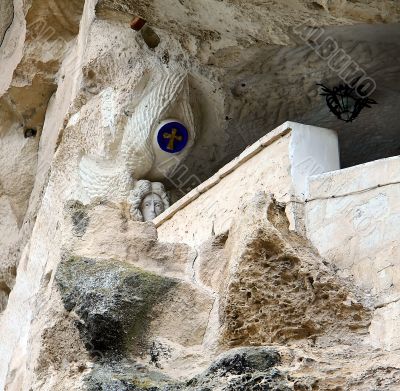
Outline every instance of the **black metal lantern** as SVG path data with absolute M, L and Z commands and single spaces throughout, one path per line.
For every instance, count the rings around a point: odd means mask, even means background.
M 377 104 L 376 101 L 362 94 L 363 85 L 356 86 L 359 80 L 358 78 L 351 85 L 345 84 L 341 84 L 338 86 L 331 89 L 322 84 L 316 84 L 322 87 L 322 91 L 321 95 L 326 97 L 326 102 L 331 112 L 339 119 L 346 122 L 352 122 L 359 115 L 363 108 L 367 107 L 370 108 L 372 104 Z

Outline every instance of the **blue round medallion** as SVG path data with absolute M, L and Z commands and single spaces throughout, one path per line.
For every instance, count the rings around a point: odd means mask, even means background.
M 183 150 L 186 146 L 188 142 L 189 136 L 188 131 L 185 126 L 178 122 L 169 122 L 162 126 L 158 133 L 157 138 L 158 143 L 161 149 L 166 152 L 171 153 L 177 153 Z

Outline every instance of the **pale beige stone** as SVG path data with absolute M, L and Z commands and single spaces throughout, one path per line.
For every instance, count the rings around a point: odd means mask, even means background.
M 394 159 L 312 179 L 309 196 L 306 191 L 309 175 L 338 169 L 335 132 L 284 121 L 292 118 L 337 127 L 334 117 L 325 120 L 326 110 L 315 88 L 315 74 L 322 80 L 336 77 L 310 47 L 292 32 L 301 23 L 327 27 L 325 33 L 337 37 L 352 57 L 376 70 L 376 80 L 385 88 L 385 104 L 394 115 L 379 119 L 382 126 L 396 124 L 397 106 L 395 60 L 398 53 L 398 25 L 400 9 L 394 1 L 330 1 L 286 0 L 267 7 L 259 1 L 193 1 L 57 0 L 13 1 L 14 16 L 11 20 L 11 2 L 3 0 L 0 7 L 0 72 L 0 297 L 2 313 L 0 319 L 0 389 L 9 391 L 82 390 L 95 364 L 76 327 L 80 316 L 65 309 L 54 278 L 60 261 L 66 254 L 101 259 L 113 258 L 156 275 L 178 280 L 179 284 L 156 310 L 148 336 L 171 352 L 160 360 L 162 374 L 185 380 L 202 372 L 233 338 L 233 312 L 240 306 L 240 339 L 248 343 L 285 343 L 277 347 L 282 357 L 281 370 L 292 374 L 291 387 L 297 381 L 309 384 L 295 387 L 328 389 L 371 390 L 381 386 L 395 390 L 399 381 L 398 320 L 398 185 L 398 161 Z M 78 169 L 83 153 L 102 148 L 100 128 L 103 121 L 112 124 L 114 112 L 121 120 L 133 114 L 127 105 L 136 108 L 150 88 L 169 72 L 189 71 L 190 97 L 200 137 L 186 162 L 190 174 L 203 179 L 217 173 L 170 208 L 154 225 L 131 222 L 126 204 L 91 203 L 81 187 Z M 288 231 L 284 215 L 254 216 L 249 198 L 260 191 L 274 193 L 280 213 L 285 205 L 291 229 L 302 232 L 305 225 L 312 243 L 327 260 L 321 260 L 303 236 L 300 247 Z M 261 270 L 257 246 L 278 245 L 281 256 L 287 256 L 287 245 L 298 255 L 314 254 L 300 259 L 289 274 L 270 262 L 269 268 Z M 297 316 L 278 316 L 285 299 L 265 281 L 273 276 L 281 283 L 287 275 L 292 283 L 290 310 L 305 312 Z M 130 30 L 129 23 L 135 15 L 143 16 L 161 41 L 156 48 L 149 48 L 145 35 Z M 248 303 L 247 294 L 256 284 L 263 292 L 253 295 L 272 311 L 262 328 L 256 323 L 258 303 Z M 310 285 L 295 280 L 310 275 L 322 284 L 315 291 L 321 295 L 330 283 L 332 291 L 308 309 L 304 305 L 313 294 Z M 359 118 L 355 139 L 377 119 L 374 109 Z M 335 263 L 341 275 L 353 278 L 358 287 L 338 277 L 326 261 Z M 39 132 L 35 139 L 24 139 L 23 131 L 33 127 Z M 148 354 L 134 359 L 155 371 Z M 353 159 L 368 159 L 373 147 Z M 374 308 L 368 336 L 366 320 Z M 247 260 L 239 251 L 247 248 L 251 253 Z M 304 139 L 292 137 L 299 128 Z M 269 228 L 259 233 L 257 227 L 265 224 Z M 332 194 L 350 201 L 345 205 Z M 354 39 L 361 36 L 363 41 L 354 46 Z M 374 220 L 374 229 L 364 222 Z M 359 143 L 362 152 L 368 143 Z M 347 163 L 351 162 L 347 145 Z
M 306 205 L 306 223 L 307 235 L 322 256 L 336 264 L 343 275 L 352 277 L 364 289 L 377 297 L 378 303 L 388 302 L 393 296 L 397 296 L 400 292 L 399 277 L 400 265 L 399 226 L 398 222 L 400 218 L 399 209 L 400 185 L 399 181 L 400 163 L 399 157 L 393 157 L 338 171 L 312 177 L 310 181 L 310 198 Z M 378 329 L 377 324 L 381 325 L 379 336 L 373 336 L 374 344 L 378 345 L 381 339 L 382 347 L 394 349 L 398 348 L 398 340 L 393 335 L 393 326 L 392 317 L 396 317 L 394 310 L 395 306 L 391 305 L 382 309 L 378 310 L 371 331 L 375 335 Z

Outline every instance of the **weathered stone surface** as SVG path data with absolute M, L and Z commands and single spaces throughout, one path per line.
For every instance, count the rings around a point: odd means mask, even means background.
M 223 1 L 34 0 L 3 0 L 0 7 L 0 307 L 0 388 L 9 391 L 59 391 L 144 389 L 187 390 L 291 389 L 298 390 L 396 390 L 400 378 L 399 351 L 385 352 L 398 345 L 398 298 L 390 295 L 379 301 L 339 276 L 336 270 L 320 258 L 306 239 L 289 233 L 282 211 L 264 194 L 264 203 L 252 199 L 263 184 L 286 205 L 301 227 L 304 206 L 291 198 L 290 185 L 297 180 L 290 166 L 284 139 L 273 152 L 269 147 L 239 174 L 232 164 L 218 172 L 217 180 L 228 185 L 226 198 L 207 183 L 192 197 L 184 198 L 187 207 L 195 197 L 206 213 L 182 213 L 180 224 L 171 224 L 158 241 L 155 225 L 131 222 L 126 203 L 110 204 L 133 178 L 127 169 L 120 182 L 108 183 L 124 165 L 118 160 L 123 128 L 141 105 L 140 122 L 149 124 L 145 133 L 150 136 L 164 116 L 178 116 L 191 105 L 198 138 L 183 168 L 164 179 L 175 201 L 235 157 L 249 158 L 266 145 L 261 141 L 245 151 L 246 147 L 285 121 L 299 121 L 339 130 L 342 166 L 398 154 L 399 92 L 399 5 L 396 1 L 286 0 L 281 2 Z M 325 26 L 323 36 L 332 38 L 377 84 L 378 109 L 365 110 L 356 122 L 345 126 L 330 115 L 314 84 L 321 81 L 332 86 L 341 80 L 331 64 L 296 33 L 298 25 Z M 165 96 L 149 92 L 169 74 L 188 74 L 185 102 L 150 118 L 146 116 Z M 78 166 L 87 153 L 101 166 L 93 183 L 111 190 L 102 202 L 92 201 L 82 185 Z M 367 281 L 376 291 L 392 292 L 397 278 L 387 262 L 388 253 L 380 252 L 373 260 L 380 277 Z M 147 19 L 147 26 L 138 33 L 130 29 L 131 18 L 138 15 Z M 383 203 L 380 194 L 378 202 L 368 203 L 360 211 L 373 216 Z M 252 364 L 258 351 L 272 365 L 264 368 Z M 359 273 L 370 277 L 368 261 L 360 264 Z M 232 345 L 244 348 L 219 358 Z M 117 163 L 113 167 L 101 165 L 105 157 Z M 197 215 L 202 236 L 195 241 Z M 384 240 L 395 241 L 394 230 L 390 230 Z M 392 226 L 396 221 L 395 215 L 387 217 Z M 30 128 L 35 137 L 23 137 Z M 135 148 L 134 138 L 125 145 Z M 321 146 L 320 156 L 328 155 Z
M 400 345 L 399 339 L 393 332 L 400 320 L 397 308 L 400 298 L 400 281 L 399 277 L 400 265 L 399 227 L 400 163 L 400 157 L 394 157 L 339 171 L 315 176 L 310 181 L 310 199 L 306 206 L 306 224 L 309 238 L 323 256 L 335 264 L 343 276 L 351 276 L 357 284 L 376 297 L 376 311 L 371 327 L 371 337 L 375 346 L 379 345 L 387 349 L 397 349 Z
M 226 352 L 212 363 L 204 372 L 184 382 L 176 382 L 155 371 L 147 371 L 139 365 L 125 362 L 108 364 L 102 367 L 96 366 L 90 374 L 85 379 L 85 386 L 91 391 L 190 391 L 282 391 L 339 390 L 346 389 L 354 391 L 375 389 L 380 390 L 396 390 L 396 382 L 400 377 L 400 370 L 392 368 L 383 369 L 378 367 L 356 374 L 353 378 L 349 377 L 345 378 L 337 372 L 341 370 L 338 366 L 328 369 L 324 366 L 329 363 L 318 362 L 309 356 L 302 356 L 299 351 L 296 360 L 297 370 L 285 366 L 283 355 L 288 356 L 288 352 L 284 351 L 280 354 L 275 347 L 245 347 Z M 314 373 L 317 367 L 324 372 L 325 377 L 321 378 L 321 374 Z M 293 349 L 290 354 L 294 353 Z
M 61 263 L 56 274 L 56 280 L 60 287 L 63 302 L 67 311 L 75 311 L 80 318 L 82 322 L 79 326 L 83 339 L 91 345 L 95 351 L 106 353 L 111 350 L 116 354 L 128 353 L 129 349 L 137 349 L 141 352 L 146 349 L 146 342 L 145 338 L 148 332 L 152 309 L 178 282 L 171 279 L 161 277 L 116 261 L 98 261 L 89 259 L 69 258 Z
M 47 1 L 37 0 L 32 2 L 18 1 L 2 1 L 0 16 L 0 67 L 2 74 L 0 85 L 0 203 L 9 205 L 7 213 L 4 217 L 4 233 L 9 232 L 10 243 L 0 249 L 2 260 L 0 267 L 0 285 L 5 284 L 10 287 L 14 284 L 12 274 L 8 271 L 17 268 L 22 252 L 30 237 L 41 199 L 43 188 L 47 179 L 44 161 L 51 161 L 55 148 L 49 148 L 46 158 L 42 153 L 43 159 L 38 159 L 40 140 L 50 99 L 57 88 L 56 75 L 67 52 L 71 41 L 76 37 L 83 6 L 83 0 L 74 0 L 65 5 L 56 0 Z M 25 138 L 24 132 L 28 129 L 34 129 L 37 137 Z M 34 199 L 29 203 L 33 191 Z M 46 143 L 42 140 L 42 150 Z M 6 27 L 9 33 L 4 35 Z M 18 229 L 18 235 L 13 234 Z M 37 185 L 34 191 L 35 180 Z M 2 25 L 7 22 L 12 24 Z
M 265 348 L 241 348 L 225 354 L 221 358 L 211 365 L 207 373 L 210 374 L 219 373 L 220 375 L 233 374 L 239 375 L 248 372 L 252 372 L 256 370 L 261 371 L 267 370 L 276 365 L 280 362 L 280 356 L 276 350 Z
M 185 382 L 176 383 L 156 372 L 143 373 L 138 365 L 130 365 L 126 363 L 114 364 L 105 368 L 97 368 L 85 379 L 89 391 L 142 391 L 146 390 L 155 391 L 201 391 L 210 390 L 233 391 L 254 391 L 263 390 L 288 391 L 293 390 L 285 374 L 274 367 L 280 363 L 280 357 L 277 351 L 271 348 L 241 348 L 226 353 L 218 359 L 203 373 Z
M 142 391 L 146 390 L 153 391 L 158 391 L 162 390 L 159 386 L 166 383 L 171 380 L 161 374 L 156 372 L 147 373 L 143 371 L 143 366 L 121 361 L 120 363 L 116 362 L 108 364 L 96 365 L 91 373 L 85 377 L 84 382 L 85 388 L 89 391 Z
M 288 342 L 296 339 L 315 338 L 319 335 L 346 332 L 366 333 L 370 322 L 370 313 L 359 301 L 351 292 L 351 288 L 334 276 L 334 271 L 322 263 L 306 242 L 290 232 L 286 226 L 284 210 L 273 204 L 267 205 L 265 197 L 261 194 L 248 208 L 245 219 L 252 222 L 245 225 L 239 218 L 233 230 L 233 238 L 227 238 L 233 247 L 231 251 L 237 265 L 227 288 L 223 319 L 224 327 L 223 341 L 231 345 L 264 344 L 274 342 Z M 244 244 L 239 238 L 248 238 Z
M 14 15 L 14 8 L 13 1 L 11 0 L 4 0 L 0 5 L 0 47 L 3 42 L 5 37 L 5 36 L 9 29 L 12 23 Z
M 57 273 L 47 272 L 42 280 L 38 298 L 42 304 L 36 317 L 32 321 L 31 348 L 35 353 L 29 364 L 30 372 L 24 372 L 20 364 L 24 356 L 15 352 L 7 381 L 11 391 L 27 384 L 34 390 L 146 390 L 160 391 L 249 390 L 307 390 L 317 387 L 328 390 L 340 387 L 351 390 L 379 389 L 379 381 L 390 387 L 399 379 L 400 371 L 396 369 L 398 356 L 374 350 L 367 343 L 367 328 L 370 317 L 368 305 L 354 286 L 338 277 L 334 269 L 323 263 L 306 240 L 288 230 L 288 223 L 282 207 L 265 194 L 261 193 L 243 201 L 242 207 L 228 233 L 211 239 L 199 249 L 197 257 L 190 258 L 180 245 L 157 243 L 155 229 L 149 224 L 126 220 L 122 210 L 111 204 L 80 205 L 72 204 L 66 206 L 62 228 L 64 235 L 64 248 L 78 252 L 58 263 L 57 257 L 53 260 Z M 83 212 L 85 229 L 76 231 L 80 219 L 74 218 L 76 210 Z M 371 375 L 383 366 L 391 369 L 379 376 Z M 293 261 L 292 268 L 283 268 L 286 258 Z M 218 356 L 231 345 L 240 347 Z M 179 266 L 184 258 L 191 267 L 186 268 Z M 108 254 L 120 261 L 105 258 L 100 255 Z M 276 344 L 272 347 L 258 345 L 268 345 L 271 340 Z M 243 289 L 236 289 L 238 279 Z M 275 257 L 266 255 L 275 250 Z M 164 263 L 163 270 L 155 265 Z M 362 363 L 354 369 L 354 362 Z
M 275 368 L 280 362 L 280 356 L 278 352 L 272 348 L 241 348 L 226 353 L 215 361 L 204 373 L 195 378 L 188 381 L 182 390 L 217 390 L 231 391 L 238 390 L 242 391 L 249 390 L 253 391 L 260 390 L 277 390 L 288 391 L 293 389 L 287 381 L 285 374 Z

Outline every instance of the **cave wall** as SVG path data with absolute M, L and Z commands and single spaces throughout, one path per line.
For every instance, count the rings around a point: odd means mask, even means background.
M 0 388 L 9 390 L 83 389 L 149 387 L 150 380 L 158 387 L 192 388 L 184 382 L 220 388 L 232 372 L 236 378 L 230 389 L 246 384 L 246 373 L 262 373 L 263 381 L 281 381 L 280 387 L 310 387 L 322 381 L 322 389 L 334 386 L 338 381 L 331 371 L 338 366 L 345 368 L 340 387 L 376 389 L 380 383 L 394 384 L 398 378 L 397 357 L 384 352 L 376 359 L 366 341 L 371 304 L 357 287 L 337 276 L 320 258 L 293 254 L 302 240 L 287 234 L 285 215 L 265 212 L 265 202 L 247 200 L 239 205 L 254 205 L 246 220 L 239 220 L 228 242 L 225 235 L 207 237 L 202 256 L 183 244 L 159 243 L 154 225 L 129 222 L 126 205 L 112 204 L 90 203 L 81 185 L 77 167 L 83 153 L 98 146 L 105 119 L 114 113 L 116 124 L 121 125 L 150 88 L 167 73 L 188 72 L 191 98 L 199 134 L 194 148 L 185 163 L 186 170 L 198 179 L 182 190 L 174 177 L 165 179 L 176 200 L 201 183 L 255 141 L 286 120 L 298 120 L 339 130 L 343 166 L 396 153 L 397 109 L 397 29 L 400 12 L 397 2 L 324 1 L 242 2 L 98 1 L 17 0 L 1 2 L 0 96 L 0 256 Z M 277 285 L 299 290 L 301 297 L 294 295 L 288 308 L 293 310 L 296 300 L 313 301 L 313 280 L 324 298 L 334 306 L 342 299 L 346 303 L 337 314 L 328 312 L 317 323 L 303 317 L 299 331 L 290 334 L 291 323 L 282 318 L 275 326 L 293 347 L 264 329 L 242 343 L 282 343 L 277 351 L 240 351 L 217 360 L 218 355 L 231 347 L 228 342 L 233 340 L 230 324 L 252 287 L 246 272 L 249 258 L 231 255 L 241 249 L 230 243 L 257 232 L 256 210 L 276 227 L 260 233 L 260 240 L 249 241 L 250 257 L 258 262 L 262 280 L 266 270 L 286 270 L 292 263 L 297 265 L 289 280 L 299 277 L 306 282 L 297 286 L 278 279 Z M 377 97 L 385 109 L 366 111 L 348 132 L 327 111 L 314 86 L 322 80 L 334 83 L 338 81 L 318 55 L 292 31 L 298 25 L 325 26 L 362 65 L 370 64 L 374 76 L 379 79 Z M 106 329 L 108 321 L 121 327 L 122 333 L 135 331 L 125 307 L 139 303 L 140 294 L 148 291 L 151 301 L 138 307 L 142 322 L 151 331 L 141 350 L 124 340 L 123 358 L 110 341 L 99 347 L 95 325 L 102 308 L 111 316 L 101 323 Z M 141 33 L 128 28 L 135 15 L 147 18 L 148 25 Z M 113 293 L 100 295 L 110 285 L 128 289 L 125 298 Z M 270 357 L 271 368 L 253 364 L 256 354 Z M 337 316 L 344 326 L 335 334 L 326 318 Z M 254 295 L 251 312 L 261 304 L 269 305 L 268 297 Z M 311 258 L 315 264 L 314 272 L 299 270 L 302 260 L 308 265 Z M 95 284 L 80 291 L 76 287 L 83 280 L 79 273 Z M 140 281 L 144 290 L 130 291 L 127 281 Z M 162 285 L 166 289 L 151 293 L 149 281 Z M 264 268 L 265 260 L 272 264 L 279 254 L 283 263 Z M 217 256 L 215 281 L 208 272 Z M 396 302 L 381 310 L 387 319 Z M 107 312 L 111 306 L 108 296 L 118 304 L 116 312 Z M 237 291 L 237 282 L 244 278 L 246 290 Z M 270 254 L 271 241 L 278 243 L 280 250 Z M 259 326 L 247 323 L 242 336 Z M 103 97 L 110 97 L 108 109 L 102 111 Z M 342 289 L 340 295 L 325 296 L 326 291 Z M 349 355 L 361 364 L 352 369 Z M 290 182 L 289 172 L 282 170 L 285 183 Z M 319 273 L 335 284 L 317 280 Z M 312 252 L 312 244 L 302 241 L 302 246 Z M 114 271 L 112 279 L 107 279 L 107 267 Z M 78 219 L 83 221 L 77 228 L 70 225 Z M 374 135 L 364 142 L 367 129 Z M 297 216 L 293 203 L 289 216 Z M 98 261 L 99 268 L 91 272 L 91 266 Z M 224 322 L 226 338 L 219 333 Z M 168 238 L 180 239 L 175 231 Z M 166 302 L 155 303 L 164 294 Z M 254 385 L 257 375 L 247 380 Z M 310 380 L 305 373 L 314 371 Z M 184 325 L 181 335 L 175 331 Z

